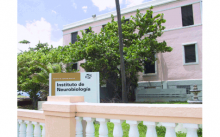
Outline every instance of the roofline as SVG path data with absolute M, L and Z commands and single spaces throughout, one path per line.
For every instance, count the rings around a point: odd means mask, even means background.
M 157 6 L 173 2 L 178 1 L 180 0 L 151 0 L 153 1 L 143 3 L 132 7 L 125 8 L 121 10 L 121 15 L 122 15 L 132 12 L 136 11 L 138 9 L 140 10 L 150 8 L 152 6 Z M 117 16 L 116 11 L 114 11 L 104 14 L 96 16 L 96 18 L 89 18 L 75 22 L 70 24 L 64 25 L 62 31 L 70 29 L 83 25 L 95 22 L 102 20 L 111 18 L 111 14 L 113 14 L 113 16 Z

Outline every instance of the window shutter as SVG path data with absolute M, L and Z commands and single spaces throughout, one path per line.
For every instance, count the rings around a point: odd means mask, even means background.
M 77 40 L 77 36 L 78 32 L 74 32 L 76 33 L 72 33 L 71 36 L 71 43 L 74 44 Z
M 144 61 L 144 65 L 145 63 L 144 68 L 144 72 L 145 74 L 150 73 L 155 73 L 155 64 L 151 64 L 151 62 L 148 62 Z
M 195 48 L 195 44 L 191 45 L 184 46 L 185 54 L 185 63 L 196 62 L 196 57 Z
M 85 32 L 87 33 L 92 32 L 88 29 L 86 29 Z
M 77 70 L 77 63 L 73 63 L 75 64 L 72 64 L 72 71 L 73 69 Z
M 185 26 L 194 25 L 193 16 L 193 12 L 192 5 L 188 5 L 188 6 L 181 7 L 182 17 L 182 25 Z

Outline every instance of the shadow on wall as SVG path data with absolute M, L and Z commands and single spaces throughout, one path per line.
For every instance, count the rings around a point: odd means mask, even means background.
M 163 56 L 163 53 L 161 53 L 161 59 L 160 57 L 161 61 L 161 70 L 162 76 L 161 80 L 163 81 L 167 81 L 168 77 L 168 70 L 166 62 Z

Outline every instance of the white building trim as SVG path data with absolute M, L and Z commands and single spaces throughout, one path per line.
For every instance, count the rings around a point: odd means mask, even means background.
M 140 4 L 141 5 L 137 5 L 132 7 L 125 8 L 121 10 L 121 15 L 123 15 L 137 10 L 138 9 L 140 10 L 150 8 L 152 6 L 157 6 L 165 4 L 172 2 L 179 1 L 177 0 L 155 0 L 148 2 Z M 63 26 L 63 30 L 65 30 L 76 27 L 90 23 L 102 20 L 107 19 L 111 17 L 111 14 L 113 14 L 113 16 L 117 16 L 116 11 L 112 11 L 114 12 L 111 12 L 97 16 L 95 17 L 97 18 L 92 18 L 92 17 L 87 19 L 76 22 L 69 24 Z
M 136 11 L 138 9 L 140 10 L 150 8 L 152 6 L 157 6 L 162 5 L 173 2 L 178 1 L 180 0 L 154 0 L 149 2 L 148 2 L 138 5 L 131 7 L 125 8 L 121 10 L 121 15 L 122 15 L 132 12 Z M 114 12 L 111 12 L 97 16 L 96 18 L 90 18 L 86 19 L 76 22 L 69 24 L 63 26 L 63 31 L 66 30 L 74 28 L 79 26 L 84 25 L 95 22 L 106 19 L 109 19 L 111 16 L 112 13 L 114 17 L 115 15 L 116 17 L 116 11 L 112 11 Z M 177 8 L 184 6 L 193 4 L 198 3 L 200 3 L 200 1 L 195 1 L 197 2 L 193 2 L 185 4 L 178 6 L 173 7 L 164 9 L 162 10 L 154 11 L 154 13 L 160 12 L 163 11 L 172 9 Z M 95 27 L 100 26 L 105 24 L 101 24 L 99 25 L 93 26 L 91 27 Z M 69 34 L 70 33 L 67 33 L 63 35 Z M 83 28 L 82 30 L 84 30 Z

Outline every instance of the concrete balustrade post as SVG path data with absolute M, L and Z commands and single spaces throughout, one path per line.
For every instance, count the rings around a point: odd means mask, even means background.
M 25 121 L 25 122 L 27 125 L 26 133 L 26 137 L 33 137 L 34 133 L 33 135 L 33 125 L 31 121 Z
M 146 125 L 147 127 L 146 137 L 157 137 L 156 128 L 156 122 L 153 122 L 143 121 L 143 125 Z
M 40 123 L 40 124 L 42 127 L 42 132 L 41 130 L 42 136 L 43 137 L 45 137 L 45 123 Z
M 185 123 L 184 122 L 183 127 L 187 129 L 187 136 L 185 137 L 198 137 L 197 133 L 198 125 L 199 124 L 193 124 Z
M 34 131 L 34 137 L 41 137 L 41 128 L 39 122 L 33 122 L 34 126 L 35 124 Z
M 108 131 L 107 122 L 109 122 L 109 119 L 101 118 L 95 118 L 97 119 L 95 120 L 100 122 L 99 133 L 99 137 L 108 137 Z
M 24 120 L 19 120 L 20 125 L 19 132 L 19 137 L 26 137 L 26 125 Z
M 176 126 L 175 123 L 161 123 L 163 124 L 161 125 L 166 127 L 166 132 L 165 137 L 176 137 L 175 126 Z
M 130 126 L 129 135 L 129 137 L 139 137 L 139 134 L 138 127 L 137 127 L 140 122 L 136 121 L 128 120 L 126 120 L 126 124 L 127 122 Z
M 123 136 L 123 132 L 121 124 L 125 121 L 124 120 L 116 119 L 110 119 L 110 122 L 114 123 L 113 136 L 116 137 L 122 137 Z
M 84 102 L 84 96 L 48 96 L 47 102 L 46 102 L 42 104 L 42 108 L 44 112 L 45 116 L 45 129 L 46 137 L 74 137 L 76 134 L 76 118 L 75 120 L 76 104 L 78 102 Z
M 95 121 L 95 118 L 87 117 L 83 117 L 83 120 L 86 120 L 87 123 L 86 128 L 86 137 L 94 137 L 95 135 L 95 130 L 93 122 Z
M 76 136 L 74 137 L 83 137 L 83 130 L 82 121 L 82 117 L 75 117 L 76 121 L 76 130 L 75 128 L 76 132 Z
M 20 125 L 18 119 L 17 121 L 17 137 L 19 137 L 19 131 Z

